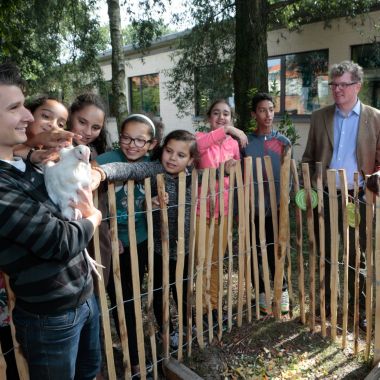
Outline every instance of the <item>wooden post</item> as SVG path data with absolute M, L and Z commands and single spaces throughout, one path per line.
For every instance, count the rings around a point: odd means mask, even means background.
M 230 332 L 232 328 L 232 285 L 233 257 L 233 241 L 232 237 L 233 233 L 232 231 L 233 221 L 233 210 L 234 200 L 233 193 L 234 195 L 235 173 L 235 168 L 231 166 L 229 177 L 229 184 L 228 203 L 229 207 L 228 212 L 228 229 L 227 233 L 228 237 L 227 239 L 228 245 L 228 277 L 227 284 L 228 282 L 227 297 L 227 302 L 228 324 L 228 332 Z
M 359 189 L 358 180 L 359 176 L 358 172 L 354 172 L 354 193 L 355 215 L 355 278 L 354 315 L 354 354 L 357 355 L 359 350 L 359 296 L 359 286 L 360 264 L 360 260 L 361 252 L 360 248 L 359 231 L 359 217 L 360 219 L 359 208 L 358 195 Z M 360 223 L 364 223 L 364 221 L 360 221 Z
M 112 337 L 111 333 L 109 313 L 104 281 L 98 281 L 98 286 L 100 307 L 102 326 L 104 337 L 104 346 L 107 366 L 108 376 L 111 378 L 115 378 L 116 374 L 113 351 Z M 95 260 L 99 263 L 101 263 L 100 243 L 99 236 L 99 228 L 96 228 L 93 238 L 94 246 L 94 250 Z M 98 189 L 93 194 L 93 200 L 95 207 L 98 207 Z M 97 270 L 101 272 L 101 277 L 104 278 L 103 274 L 103 270 L 100 266 Z
M 128 336 L 126 326 L 124 307 L 120 273 L 119 250 L 119 246 L 117 228 L 117 215 L 116 208 L 115 187 L 114 183 L 108 182 L 108 197 L 110 220 L 110 229 L 112 256 L 112 262 L 116 299 L 117 311 L 119 323 L 120 334 L 120 338 L 123 354 L 123 360 L 124 374 L 126 378 L 131 376 L 131 369 L 129 353 Z
M 213 325 L 212 310 L 210 298 L 211 271 L 211 267 L 213 264 L 212 260 L 214 244 L 215 221 L 215 217 L 216 183 L 216 168 L 210 168 L 209 181 L 209 216 L 208 237 L 206 253 L 205 257 L 205 261 L 206 273 L 204 283 L 204 300 L 206 304 L 207 315 L 208 321 L 208 333 L 209 341 L 211 344 L 213 337 Z
M 252 321 L 251 298 L 252 298 L 251 291 L 251 254 L 250 231 L 249 213 L 250 207 L 250 186 L 252 174 L 252 157 L 250 156 L 244 158 L 244 197 L 245 219 L 245 255 L 246 260 L 245 265 L 246 292 L 248 323 Z
M 225 236 L 224 235 L 225 214 L 224 199 L 224 163 L 221 163 L 219 169 L 219 212 L 220 218 L 219 216 L 218 256 L 218 339 L 221 340 L 223 331 L 223 294 L 224 296 L 223 287 L 223 277 L 224 255 L 225 254 L 224 247 Z
M 342 348 L 346 348 L 347 329 L 348 323 L 348 277 L 349 255 L 349 227 L 347 217 L 347 205 L 348 201 L 347 182 L 346 173 L 344 169 L 339 170 L 342 201 L 341 205 L 342 209 L 342 214 L 343 232 L 342 236 L 343 244 L 343 255 L 344 271 L 343 302 L 342 306 L 343 310 L 342 337 Z
M 270 201 L 272 218 L 273 229 L 274 241 L 274 252 L 276 258 L 278 251 L 278 211 L 276 191 L 275 183 L 272 164 L 270 156 L 264 156 L 265 169 L 269 186 Z
M 331 270 L 330 277 L 331 299 L 331 337 L 334 342 L 336 340 L 337 310 L 338 265 L 339 240 L 338 239 L 338 207 L 336 183 L 336 170 L 330 169 L 327 172 L 327 178 L 329 194 L 330 225 L 331 235 Z
M 375 299 L 376 297 L 375 306 L 375 330 L 374 351 L 373 366 L 380 362 L 380 196 L 376 196 L 376 216 L 375 239 L 375 256 L 374 254 L 375 262 Z
M 183 306 L 183 289 L 184 273 L 185 251 L 185 224 L 186 180 L 185 172 L 181 172 L 178 176 L 178 229 L 177 252 L 176 279 L 177 302 L 178 306 L 178 331 L 179 335 L 178 354 L 178 360 L 181 361 L 183 356 Z
M 315 332 L 315 283 L 316 261 L 316 245 L 314 229 L 314 220 L 311 197 L 311 184 L 308 164 L 303 163 L 302 167 L 304 186 L 306 198 L 307 212 L 307 224 L 309 239 L 309 279 L 310 287 L 309 292 L 310 304 L 309 323 L 310 331 Z
M 269 275 L 268 261 L 267 256 L 266 240 L 265 227 L 265 206 L 264 189 L 263 182 L 262 161 L 259 156 L 256 160 L 256 167 L 258 187 L 258 194 L 259 216 L 259 234 L 261 255 L 263 272 L 266 303 L 268 314 L 272 314 L 272 308 L 271 293 Z
M 153 226 L 152 208 L 151 189 L 151 179 L 147 177 L 144 181 L 145 196 L 146 202 L 147 227 L 148 239 L 148 298 L 147 303 L 148 329 L 151 347 L 152 354 L 153 368 L 153 376 L 155 380 L 158 378 L 157 361 L 157 352 L 155 334 L 155 323 L 153 307 L 154 277 L 154 249 Z
M 6 369 L 7 367 L 4 355 L 2 351 L 1 344 L 0 345 L 0 378 L 2 379 L 6 379 Z
M 164 364 L 169 360 L 169 317 L 170 319 L 169 310 L 169 241 L 169 232 L 167 208 L 165 201 L 165 183 L 163 174 L 159 174 L 157 177 L 157 189 L 161 212 L 161 230 L 162 252 L 162 259 L 163 271 L 162 275 L 163 281 L 163 320 L 163 344 Z
M 257 246 L 256 235 L 255 214 L 256 210 L 255 199 L 255 189 L 254 184 L 255 178 L 252 177 L 249 188 L 250 196 L 251 220 L 251 227 L 250 225 L 251 231 L 252 251 L 253 273 L 254 278 L 255 298 L 255 303 L 256 319 L 260 319 L 259 296 L 259 271 L 258 267 Z
M 298 289 L 300 309 L 300 319 L 302 324 L 306 324 L 305 309 L 305 288 L 304 271 L 303 248 L 303 241 L 302 218 L 302 212 L 300 208 L 296 206 L 295 210 L 296 230 L 296 240 L 297 260 L 298 282 Z M 298 173 L 295 160 L 293 158 L 291 161 L 291 167 L 293 179 L 293 186 L 296 194 L 299 190 L 299 180 Z
M 140 288 L 139 267 L 137 249 L 135 221 L 134 194 L 135 184 L 133 180 L 129 180 L 127 184 L 128 192 L 128 220 L 129 242 L 131 261 L 131 269 L 133 274 L 132 278 L 134 305 L 136 333 L 137 339 L 137 347 L 139 360 L 140 372 L 141 376 L 145 379 L 146 375 L 145 350 L 144 342 L 143 323 L 142 319 L 141 296 Z
M 321 328 L 322 337 L 326 337 L 326 323 L 325 296 L 326 292 L 325 283 L 325 230 L 324 195 L 324 189 L 322 167 L 322 163 L 317 161 L 316 166 L 317 183 L 318 205 L 318 215 L 319 237 L 319 253 L 320 257 L 319 266 L 320 297 Z
M 244 289 L 245 255 L 245 231 L 244 192 L 242 174 L 241 167 L 240 163 L 236 165 L 236 176 L 238 199 L 238 240 L 238 305 L 237 326 L 241 328 L 242 322 L 243 305 Z
M 275 258 L 274 294 L 274 313 L 276 318 L 280 318 L 281 314 L 281 300 L 283 283 L 284 273 L 284 266 L 287 249 L 288 235 L 289 230 L 288 226 L 289 222 L 289 195 L 290 173 L 291 148 L 285 148 L 282 158 L 280 177 L 280 214 L 279 233 L 277 254 Z
M 372 317 L 373 297 L 373 242 L 372 238 L 373 232 L 373 218 L 374 214 L 373 209 L 373 194 L 367 187 L 366 189 L 366 256 L 366 267 L 367 271 L 366 282 L 366 315 L 367 323 L 366 340 L 365 359 L 368 360 L 370 353 L 372 338 L 372 323 L 373 321 Z
M 204 349 L 203 330 L 203 274 L 205 257 L 206 231 L 206 206 L 209 175 L 209 169 L 205 169 L 202 175 L 202 179 L 200 199 L 200 207 L 199 224 L 197 238 L 198 240 L 196 268 L 196 321 L 197 337 L 198 343 L 201 349 Z
M 13 344 L 16 363 L 19 376 L 19 380 L 29 380 L 29 371 L 27 362 L 22 352 L 21 348 L 16 339 L 16 334 L 15 327 L 13 321 L 12 315 L 15 304 L 15 296 L 10 286 L 9 280 L 9 276 L 3 273 L 5 282 L 8 300 L 8 309 L 10 317 L 10 325 Z
M 195 248 L 196 226 L 196 216 L 198 193 L 198 173 L 196 169 L 193 169 L 192 174 L 191 207 L 190 225 L 189 238 L 189 246 L 188 269 L 188 276 L 187 299 L 187 316 L 188 320 L 187 325 L 187 354 L 190 358 L 192 350 L 192 340 L 193 314 L 192 310 L 194 301 L 193 299 L 194 289 L 194 266 Z

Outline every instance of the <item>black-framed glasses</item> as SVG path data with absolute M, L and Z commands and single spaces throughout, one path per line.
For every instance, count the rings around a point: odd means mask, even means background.
M 330 82 L 329 84 L 330 88 L 334 90 L 338 88 L 339 89 L 343 89 L 343 90 L 359 82 L 352 82 L 348 83 L 346 82 L 338 83 Z
M 125 145 L 129 145 L 133 142 L 137 148 L 143 148 L 146 144 L 151 142 L 153 140 L 147 140 L 139 138 L 132 138 L 128 136 L 120 135 L 120 143 Z

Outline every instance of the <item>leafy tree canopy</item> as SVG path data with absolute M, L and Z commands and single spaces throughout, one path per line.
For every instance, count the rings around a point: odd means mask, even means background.
M 45 92 L 53 93 L 65 100 L 70 100 L 77 93 L 93 87 L 101 82 L 101 74 L 96 58 L 99 52 L 105 48 L 105 41 L 100 34 L 98 21 L 93 16 L 96 4 L 96 0 L 34 0 L 28 1 L 14 0 L 0 2 L 0 59 L 3 61 L 7 59 L 15 62 L 19 66 L 28 82 L 30 93 Z
M 201 103 L 234 92 L 237 115 L 241 118 L 240 128 L 246 129 L 249 118 L 249 91 L 255 88 L 267 92 L 267 30 L 284 27 L 293 30 L 302 30 L 302 24 L 324 20 L 327 28 L 333 18 L 346 17 L 348 22 L 352 22 L 353 18 L 359 15 L 363 15 L 378 5 L 378 0 L 262 0 L 255 1 L 235 0 L 193 0 L 188 2 L 187 12 L 194 21 L 195 26 L 179 43 L 179 49 L 174 57 L 177 63 L 173 70 L 170 70 L 171 79 L 168 84 L 168 97 L 176 103 L 180 115 L 194 113 L 193 106 L 198 98 Z M 226 72 L 228 79 L 230 86 L 226 85 Z M 196 107 L 203 108 L 202 104 L 196 104 Z M 217 69 L 223 66 L 224 70 Z M 223 71 L 224 75 L 218 75 Z M 201 75 L 202 71 L 207 74 Z

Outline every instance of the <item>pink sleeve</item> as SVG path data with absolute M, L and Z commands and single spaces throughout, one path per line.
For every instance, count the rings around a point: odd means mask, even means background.
M 234 150 L 233 152 L 235 161 L 236 160 L 240 160 L 241 158 L 239 146 L 238 142 L 235 140 L 234 139 L 235 144 L 234 145 Z
M 198 132 L 196 135 L 197 144 L 199 152 L 201 153 L 206 150 L 210 147 L 214 145 L 219 145 L 226 139 L 226 135 L 224 129 L 225 128 L 217 128 L 217 129 L 207 133 Z

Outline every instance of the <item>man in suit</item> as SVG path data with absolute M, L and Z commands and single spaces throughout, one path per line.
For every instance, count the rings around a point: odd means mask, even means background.
M 353 196 L 354 182 L 354 173 L 359 171 L 359 200 L 363 199 L 364 192 L 363 187 L 365 180 L 363 176 L 371 174 L 380 169 L 380 111 L 360 102 L 358 95 L 361 89 L 363 80 L 363 69 L 357 64 L 350 61 L 344 61 L 338 64 L 333 65 L 330 71 L 330 86 L 335 104 L 316 111 L 311 115 L 311 123 L 306 148 L 302 159 L 302 163 L 308 163 L 314 187 L 316 182 L 315 162 L 321 162 L 325 187 L 327 191 L 326 169 L 345 169 L 348 183 L 349 195 Z M 330 315 L 330 227 L 328 197 L 325 195 L 325 212 L 326 272 L 325 276 L 326 292 L 326 315 Z M 350 309 L 353 305 L 355 285 L 354 281 L 355 253 L 355 244 L 354 229 L 350 227 L 349 236 L 349 277 Z M 365 262 L 364 255 L 366 244 L 365 203 L 360 202 L 360 212 L 361 216 L 360 229 L 361 268 L 365 271 Z M 364 275 L 362 270 L 359 277 L 360 311 L 360 328 L 366 329 L 365 310 Z M 338 189 L 339 219 L 339 226 L 342 230 L 341 215 L 341 203 L 340 192 Z M 340 183 L 337 175 L 337 188 L 340 189 Z M 315 223 L 316 233 L 318 229 L 318 223 Z

